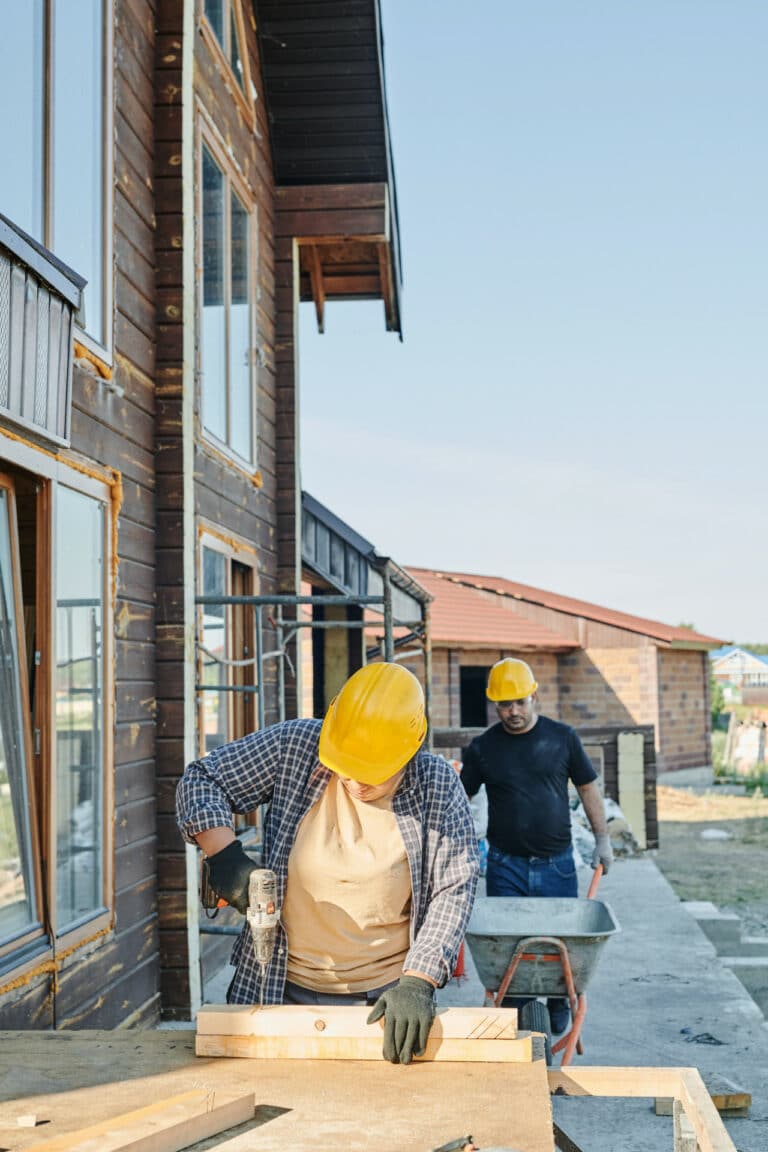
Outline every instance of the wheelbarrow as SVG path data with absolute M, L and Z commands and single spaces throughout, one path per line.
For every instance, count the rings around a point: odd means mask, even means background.
M 598 865 L 586 898 L 481 897 L 476 900 L 466 935 L 466 940 L 487 996 L 494 1005 L 501 1006 L 505 997 L 532 998 L 520 1008 L 520 1023 L 523 1028 L 544 1033 L 547 1040 L 547 1064 L 562 1050 L 561 1065 L 571 1063 L 574 1052 L 583 1053 L 581 1033 L 587 1009 L 586 989 L 606 941 L 621 930 L 610 906 L 594 898 L 602 871 Z M 552 1046 L 548 1006 L 536 997 L 567 997 L 571 1011 L 571 1028 Z

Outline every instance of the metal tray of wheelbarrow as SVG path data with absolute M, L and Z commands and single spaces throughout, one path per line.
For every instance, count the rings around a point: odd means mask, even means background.
M 499 988 L 518 944 L 528 937 L 555 937 L 566 946 L 577 994 L 585 990 L 591 978 L 600 954 L 607 940 L 621 930 L 610 906 L 596 899 L 581 898 L 481 897 L 476 900 L 466 935 L 466 941 L 484 987 L 494 993 Z M 524 960 L 519 964 L 506 995 L 552 996 L 565 995 L 567 988 L 561 963 L 542 960 Z M 553 954 L 553 946 L 539 943 L 525 948 L 526 955 L 541 956 Z

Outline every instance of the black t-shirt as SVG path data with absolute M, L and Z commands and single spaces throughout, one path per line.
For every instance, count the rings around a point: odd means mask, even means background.
M 484 783 L 488 798 L 488 841 L 496 848 L 511 855 L 551 857 L 565 851 L 571 843 L 570 809 L 568 799 L 568 779 L 578 787 L 596 780 L 596 773 L 575 731 L 567 725 L 539 716 L 533 729 L 523 734 L 508 734 L 499 722 L 474 740 L 463 750 L 461 780 L 468 795 L 473 797 Z

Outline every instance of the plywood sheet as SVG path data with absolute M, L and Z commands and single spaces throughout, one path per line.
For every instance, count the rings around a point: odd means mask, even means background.
M 470 1132 L 479 1146 L 503 1145 L 524 1152 L 555 1152 L 546 1066 L 542 1060 L 524 1064 L 421 1063 L 402 1068 L 380 1061 L 261 1061 L 195 1058 L 193 1031 L 170 1030 L 124 1032 L 0 1033 L 0 1146 L 14 1152 L 27 1152 L 42 1136 L 53 1137 L 130 1110 L 196 1088 L 232 1093 L 254 1092 L 257 1116 L 248 1135 L 248 1152 L 317 1152 L 318 1148 L 342 1147 L 347 1152 L 424 1152 Z M 44 1128 L 27 1129 L 16 1126 L 16 1116 L 31 1113 L 48 1122 Z

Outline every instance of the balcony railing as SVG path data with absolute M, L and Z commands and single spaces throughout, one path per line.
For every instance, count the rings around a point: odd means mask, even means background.
M 0 214 L 0 421 L 8 419 L 19 428 L 60 445 L 69 443 L 74 318 L 81 306 L 81 294 L 86 282 Z

